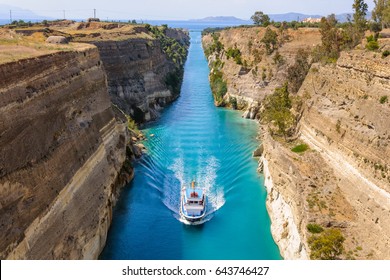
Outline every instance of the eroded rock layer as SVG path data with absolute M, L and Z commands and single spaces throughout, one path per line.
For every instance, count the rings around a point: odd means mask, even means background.
M 125 123 L 115 117 L 107 91 L 106 78 L 97 48 L 90 45 L 83 50 L 62 52 L 0 65 L 0 212 L 0 259 L 88 259 L 97 258 L 104 244 L 111 218 L 111 211 L 119 172 L 125 160 L 125 153 L 128 136 Z

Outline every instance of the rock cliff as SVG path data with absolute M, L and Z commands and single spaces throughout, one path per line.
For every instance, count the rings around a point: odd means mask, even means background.
M 180 93 L 180 87 L 183 73 L 183 69 L 189 43 L 189 32 L 180 29 L 149 27 L 137 27 L 128 32 L 124 31 L 121 25 L 109 29 L 109 38 L 104 37 L 104 31 L 98 31 L 108 25 L 103 23 L 96 23 L 92 26 L 77 27 L 77 33 L 73 34 L 77 42 L 88 42 L 97 46 L 107 75 L 109 93 L 113 103 L 133 118 L 137 123 L 141 123 L 156 119 L 161 108 L 176 99 Z M 92 37 L 88 32 L 94 32 Z
M 84 50 L 60 52 L 0 65 L 1 81 L 0 136 L 0 173 L 1 237 L 0 246 L 1 258 L 22 259 L 62 259 L 97 258 L 104 244 L 111 217 L 111 212 L 116 190 L 119 172 L 125 160 L 125 149 L 128 139 L 125 122 L 115 118 L 107 92 L 106 77 L 104 73 L 97 48 L 88 45 Z
M 279 47 L 272 54 L 268 55 L 265 45 L 262 40 L 266 32 L 266 28 L 256 27 L 250 28 L 236 28 L 226 29 L 215 33 L 218 38 L 216 41 L 221 43 L 224 49 L 218 54 L 212 46 L 215 36 L 211 33 L 204 35 L 202 39 L 203 46 L 208 56 L 209 64 L 210 68 L 219 68 L 227 85 L 227 91 L 224 96 L 224 100 L 227 105 L 231 107 L 231 99 L 235 98 L 238 108 L 244 111 L 243 117 L 253 119 L 259 117 L 258 113 L 262 102 L 267 95 L 273 92 L 275 88 L 281 86 L 286 80 L 288 67 L 294 63 L 296 55 L 299 49 L 303 49 L 308 50 L 321 43 L 321 38 L 318 29 L 306 28 L 301 28 L 297 30 L 286 29 L 282 31 L 275 28 L 271 28 L 278 35 Z M 235 59 L 228 55 L 229 50 L 238 50 L 240 59 Z M 220 61 L 216 67 L 213 67 L 216 61 Z
M 390 93 L 390 60 L 375 53 L 359 50 L 342 53 L 336 65 L 330 65 L 324 66 L 314 65 L 301 88 L 299 94 L 307 98 L 302 119 L 299 123 L 300 138 L 310 146 L 323 159 L 325 167 L 331 170 L 335 178 L 323 184 L 321 192 L 325 195 L 325 189 L 329 189 L 329 185 L 333 185 L 339 192 L 338 199 L 343 199 L 343 203 L 339 205 L 329 196 L 325 199 L 329 207 L 335 213 L 326 213 L 328 222 L 341 223 L 346 237 L 346 244 L 347 252 L 357 258 L 390 259 L 390 254 L 388 249 L 390 245 L 390 146 L 390 125 L 389 121 L 390 107 L 387 99 Z M 316 218 L 320 223 L 324 224 L 324 216 Z M 360 247 L 357 255 L 354 251 L 356 247 Z
M 136 110 L 140 110 L 139 121 L 147 121 L 154 116 L 151 111 L 174 99 L 178 93 L 173 91 L 172 83 L 165 83 L 165 78 L 181 68 L 186 57 L 168 58 L 159 40 L 146 33 L 144 27 L 122 26 L 96 23 L 92 30 L 85 30 L 84 24 L 70 22 L 56 30 L 46 29 L 18 36 L 14 31 L 1 31 L 0 35 L 10 42 L 0 49 L 0 235 L 0 259 L 96 259 L 104 247 L 112 216 L 112 211 L 121 187 L 132 178 L 133 172 L 130 160 L 141 153 L 138 148 L 128 143 L 136 140 L 137 136 L 128 130 L 128 120 L 121 110 L 136 116 Z M 45 44 L 45 37 L 55 34 L 65 35 L 71 43 L 60 47 Z M 187 47 L 188 35 L 182 31 L 169 30 L 169 34 Z M 180 84 L 181 76 L 175 77 L 175 82 Z M 104 30 L 97 41 L 96 33 Z M 15 44 L 18 53 L 11 53 Z M 75 43 L 82 40 L 88 43 Z
M 264 126 L 261 133 L 262 151 L 259 167 L 264 170 L 265 184 L 268 192 L 267 207 L 272 222 L 271 231 L 285 259 L 306 259 L 310 257 L 309 239 L 312 234 L 307 229 L 307 224 L 317 224 L 325 228 L 339 229 L 345 238 L 343 254 L 339 257 L 346 259 L 389 259 L 389 227 L 390 213 L 389 148 L 390 130 L 388 118 L 390 108 L 388 103 L 390 87 L 389 57 L 384 57 L 379 53 L 369 52 L 365 50 L 355 50 L 343 53 L 336 64 L 313 64 L 295 98 L 302 101 L 303 106 L 298 118 L 296 140 L 287 143 L 270 135 L 268 127 Z M 289 39 L 278 50 L 284 59 L 283 65 L 278 65 L 274 55 L 268 56 L 262 53 L 261 59 L 255 60 L 252 55 L 258 52 L 253 49 L 262 29 L 251 28 L 225 30 L 219 33 L 218 39 L 224 46 L 225 51 L 219 54 L 213 53 L 209 56 L 210 65 L 219 58 L 223 62 L 218 64 L 222 72 L 227 85 L 225 100 L 231 96 L 237 98 L 238 105 L 242 101 L 245 117 L 256 117 L 263 98 L 287 79 L 286 65 L 292 65 L 298 46 L 308 49 L 319 43 L 319 34 L 314 30 L 306 30 L 290 31 Z M 240 49 L 241 59 L 246 59 L 247 63 L 246 69 L 235 61 L 226 57 L 227 48 Z M 261 79 L 251 72 L 264 63 L 266 68 Z M 206 51 L 214 39 L 211 35 L 206 35 L 203 40 Z M 301 144 L 305 144 L 308 150 L 298 153 L 291 150 Z M 389 39 L 380 39 L 381 49 L 389 48 Z M 261 50 L 265 47 L 260 45 L 256 47 Z

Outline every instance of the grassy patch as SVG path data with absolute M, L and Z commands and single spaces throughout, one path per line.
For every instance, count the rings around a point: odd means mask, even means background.
M 298 153 L 302 153 L 308 150 L 309 148 L 307 144 L 301 144 L 299 145 L 298 145 L 291 149 L 292 152 Z
M 380 101 L 380 104 L 383 104 L 388 102 L 388 96 L 382 96 L 379 101 Z
M 317 224 L 308 224 L 307 227 L 307 229 L 309 232 L 314 234 L 323 232 L 324 229 L 319 225 Z

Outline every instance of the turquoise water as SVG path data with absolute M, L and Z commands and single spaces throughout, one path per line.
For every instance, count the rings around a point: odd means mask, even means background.
M 186 64 L 181 96 L 177 101 L 163 112 L 161 118 L 143 131 L 148 138 L 145 144 L 149 153 L 135 164 L 135 178 L 123 191 L 114 212 L 113 221 L 101 259 L 264 259 L 281 259 L 279 251 L 272 238 L 270 231 L 270 221 L 265 207 L 266 191 L 263 185 L 263 178 L 256 172 L 257 161 L 251 157 L 251 153 L 257 146 L 257 122 L 242 119 L 239 112 L 214 107 L 208 79 L 209 70 L 202 50 L 200 32 L 191 32 L 191 45 L 188 59 Z M 197 226 L 186 225 L 180 220 L 179 210 L 181 186 L 189 184 L 194 178 L 199 186 L 204 186 L 208 199 L 208 213 L 204 224 Z

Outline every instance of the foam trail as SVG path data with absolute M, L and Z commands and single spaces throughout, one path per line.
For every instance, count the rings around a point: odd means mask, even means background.
M 204 155 L 200 155 L 198 163 L 198 170 L 196 176 L 196 181 L 198 186 L 204 189 L 207 199 L 207 212 L 205 218 L 199 223 L 203 223 L 209 221 L 213 217 L 213 213 L 222 207 L 225 202 L 223 188 L 216 185 L 217 171 L 219 167 L 219 163 L 215 157 L 209 157 L 206 161 L 201 159 Z M 183 157 L 180 157 L 175 159 L 172 165 L 168 169 L 174 173 L 172 174 L 166 174 L 163 185 L 163 201 L 164 205 L 173 212 L 173 216 L 180 221 L 186 224 L 190 224 L 186 220 L 182 219 L 179 212 L 181 195 L 181 188 L 184 186 L 188 186 L 193 179 L 193 175 L 185 173 L 185 169 Z
M 172 170 L 173 174 L 169 173 L 164 176 L 163 188 L 162 193 L 163 191 L 163 196 L 162 200 L 164 204 L 169 209 L 173 212 L 175 217 L 179 216 L 180 198 L 181 185 L 185 184 L 184 173 L 184 164 L 183 157 L 179 157 L 174 160 L 174 163 L 167 169 Z

